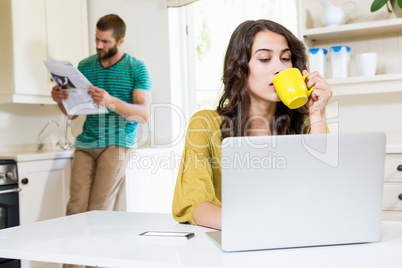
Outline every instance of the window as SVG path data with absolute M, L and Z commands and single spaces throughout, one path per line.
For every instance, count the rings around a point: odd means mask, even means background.
M 190 103 L 196 106 L 195 110 L 206 109 L 215 109 L 218 103 L 222 88 L 222 83 L 221 79 L 223 66 L 224 55 L 231 35 L 235 28 L 242 22 L 249 19 L 269 19 L 280 23 L 286 27 L 297 36 L 297 13 L 296 0 L 201 0 L 185 7 L 185 14 L 187 23 L 188 53 L 187 57 L 189 70 L 193 70 L 194 74 L 190 76 L 190 90 L 196 90 Z

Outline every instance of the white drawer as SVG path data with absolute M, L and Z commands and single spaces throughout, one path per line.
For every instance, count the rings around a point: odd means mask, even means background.
M 385 159 L 385 163 L 384 180 L 387 181 L 398 181 L 402 182 L 402 171 L 398 171 L 398 166 L 401 166 L 402 169 L 402 154 L 387 154 Z
M 398 198 L 402 193 L 402 183 L 385 183 L 384 186 L 383 205 L 383 209 L 386 210 L 398 210 L 402 211 L 402 200 Z
M 385 221 L 402 221 L 402 211 L 383 211 L 382 216 L 382 220 Z

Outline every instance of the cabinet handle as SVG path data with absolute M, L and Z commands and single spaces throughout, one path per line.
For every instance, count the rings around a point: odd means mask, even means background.
M 402 171 L 402 165 L 398 165 L 397 169 L 398 171 Z
M 28 184 L 29 180 L 26 178 L 25 178 L 21 180 L 21 183 L 25 185 Z
M 399 194 L 398 198 L 401 200 L 402 200 L 402 194 Z
M 14 189 L 4 190 L 0 191 L 0 195 L 2 194 L 15 193 L 19 192 L 23 189 L 19 188 L 12 188 Z

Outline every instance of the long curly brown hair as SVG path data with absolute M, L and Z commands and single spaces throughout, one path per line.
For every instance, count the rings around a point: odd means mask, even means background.
M 249 117 L 250 97 L 247 87 L 247 81 L 249 74 L 248 64 L 251 58 L 251 50 L 255 37 L 259 32 L 267 30 L 284 36 L 287 41 L 292 55 L 291 60 L 293 67 L 297 68 L 301 71 L 307 69 L 306 63 L 307 61 L 306 49 L 303 43 L 288 30 L 284 26 L 269 20 L 249 20 L 240 24 L 235 30 L 232 35 L 225 55 L 222 80 L 223 81 L 224 89 L 217 108 L 217 112 L 222 116 L 223 120 L 220 127 L 222 134 L 222 139 L 226 137 L 242 136 L 246 136 Z M 308 113 L 304 106 L 298 109 L 292 110 L 285 106 L 282 102 L 278 102 L 275 114 L 269 126 L 272 134 L 282 135 L 291 134 L 300 134 L 306 132 L 306 122 L 303 121 Z

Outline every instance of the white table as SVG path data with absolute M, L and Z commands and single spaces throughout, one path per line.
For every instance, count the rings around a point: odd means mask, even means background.
M 343 268 L 354 267 L 377 268 L 402 267 L 402 222 L 383 222 L 382 238 L 380 242 L 363 244 L 304 248 L 227 253 L 223 252 L 204 232 L 211 230 L 206 228 L 176 223 L 169 214 L 94 211 L 76 215 L 0 230 L 0 257 L 60 263 L 67 263 L 89 265 L 103 267 L 240 267 L 329 267 Z M 187 241 L 137 241 L 137 235 L 148 230 L 171 231 L 190 231 L 195 233 L 195 237 Z

